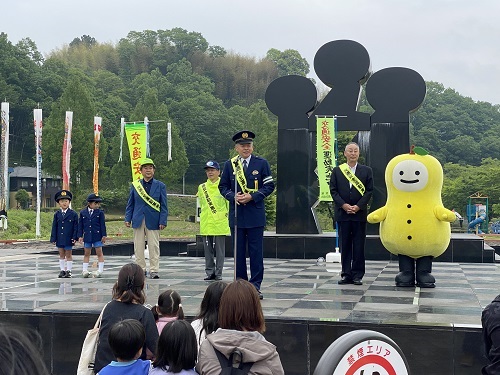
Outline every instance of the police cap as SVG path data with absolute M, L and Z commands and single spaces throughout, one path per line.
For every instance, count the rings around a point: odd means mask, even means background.
M 252 132 L 247 130 L 243 130 L 233 135 L 232 139 L 235 143 L 236 144 L 245 144 L 252 143 L 256 135 Z

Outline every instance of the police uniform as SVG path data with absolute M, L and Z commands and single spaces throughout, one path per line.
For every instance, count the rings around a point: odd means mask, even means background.
M 107 236 L 105 222 L 105 216 L 103 211 L 99 208 L 93 209 L 92 215 L 90 212 L 90 208 L 88 207 L 80 211 L 80 216 L 78 224 L 78 238 L 83 238 L 83 242 L 90 247 L 95 243 L 101 242 L 102 238 Z M 95 194 L 90 194 L 87 199 L 87 202 L 102 202 L 102 198 Z
M 248 280 L 246 262 L 246 250 L 247 246 L 250 260 L 251 282 L 259 292 L 264 273 L 263 254 L 263 233 L 266 222 L 264 199 L 272 193 L 275 187 L 269 164 L 266 159 L 251 154 L 244 176 L 247 189 L 253 199 L 247 203 L 237 205 L 237 230 L 236 277 Z M 234 244 L 235 210 L 235 180 L 237 176 L 232 172 L 241 168 L 242 161 L 237 158 L 226 161 L 219 185 L 219 189 L 223 197 L 229 201 L 229 223 Z M 249 131 L 240 131 L 233 136 L 233 141 L 238 144 L 252 143 L 256 134 Z M 236 192 L 243 192 L 242 187 L 239 182 L 236 186 Z
M 54 213 L 50 242 L 56 243 L 57 248 L 62 248 L 67 249 L 67 247 L 72 247 L 74 243 L 78 240 L 78 214 L 69 207 L 63 215 L 62 210 L 59 210 Z M 72 193 L 66 190 L 62 190 L 56 193 L 55 198 L 56 202 L 64 198 L 72 200 Z

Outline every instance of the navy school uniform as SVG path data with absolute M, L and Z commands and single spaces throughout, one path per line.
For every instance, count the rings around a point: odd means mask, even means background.
M 78 239 L 77 233 L 78 231 L 78 214 L 72 209 L 68 208 L 64 216 L 63 215 L 62 210 L 58 210 L 54 215 L 50 240 L 50 242 L 55 243 L 58 248 L 62 248 L 75 245 L 74 244 Z
M 92 215 L 90 215 L 88 207 L 80 211 L 80 217 L 78 223 L 78 238 L 83 237 L 83 243 L 95 243 L 102 240 L 102 238 L 107 236 L 106 229 L 104 212 L 100 209 L 94 209 Z

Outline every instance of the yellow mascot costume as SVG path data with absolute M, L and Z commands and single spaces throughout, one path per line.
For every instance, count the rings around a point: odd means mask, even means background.
M 443 253 L 449 245 L 451 233 L 451 228 L 449 223 L 455 221 L 456 215 L 442 205 L 441 192 L 443 181 L 443 171 L 439 161 L 422 148 L 412 146 L 410 153 L 396 156 L 388 164 L 385 171 L 385 180 L 387 188 L 387 200 L 386 205 L 370 213 L 367 218 L 369 223 L 380 223 L 380 237 L 383 245 L 390 252 L 398 256 L 399 264 L 399 272 L 395 279 L 396 286 L 403 287 L 412 287 L 416 285 L 420 287 L 431 288 L 435 287 L 435 279 L 432 273 L 432 260 Z

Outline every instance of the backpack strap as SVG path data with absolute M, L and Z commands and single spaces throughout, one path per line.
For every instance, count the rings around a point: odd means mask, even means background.
M 242 362 L 243 356 L 241 352 L 237 348 L 233 351 L 228 359 L 220 351 L 213 347 L 218 359 L 221 366 L 221 370 L 230 367 L 231 369 L 231 373 L 236 373 L 236 370 L 238 370 L 237 374 L 248 375 L 250 370 L 254 363 L 255 362 L 245 362 L 247 363 Z M 238 368 L 233 368 L 233 358 L 235 354 L 240 356 L 241 360 Z

